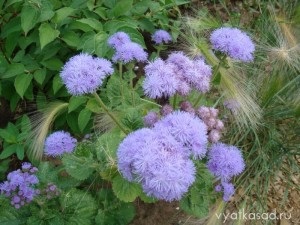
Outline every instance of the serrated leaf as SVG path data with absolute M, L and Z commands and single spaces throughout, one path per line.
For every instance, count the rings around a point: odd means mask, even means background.
M 95 30 L 97 31 L 101 31 L 102 29 L 102 25 L 98 20 L 91 18 L 83 18 L 78 20 L 77 21 L 79 22 L 89 26 Z
M 54 40 L 59 36 L 60 33 L 61 32 L 53 28 L 52 27 L 49 23 L 42 23 L 39 28 L 39 33 L 41 49 L 42 49 L 48 44 Z
M 11 64 L 10 64 L 2 77 L 3 78 L 8 78 L 13 77 L 19 74 L 24 73 L 25 68 L 23 64 L 19 63 L 13 63 Z
M 53 91 L 55 95 L 60 89 L 63 85 L 63 84 L 60 77 L 59 76 L 55 76 L 53 79 L 53 85 L 52 83 L 53 87 Z
M 24 146 L 23 146 L 19 144 L 16 145 L 16 151 L 15 149 L 18 158 L 19 160 L 23 160 L 24 159 L 24 155 L 25 151 Z
M 85 108 L 86 109 L 81 110 L 81 112 L 79 114 L 78 119 L 78 123 L 80 131 L 83 132 L 83 131 L 87 125 L 91 118 L 91 113 L 92 115 L 91 111 Z
M 69 113 L 75 110 L 80 106 L 84 104 L 87 100 L 88 99 L 84 96 L 72 96 L 69 101 L 68 109 L 68 113 Z
M 19 74 L 18 76 L 17 74 L 16 80 L 15 78 L 14 84 L 16 91 L 19 95 L 22 99 L 26 91 L 29 86 L 32 79 L 33 79 L 33 75 L 31 74 Z
M 91 166 L 93 162 L 94 161 L 85 157 L 79 157 L 72 154 L 65 154 L 62 159 L 62 161 L 64 165 L 67 172 L 73 177 L 79 180 L 84 180 L 88 178 L 93 172 L 94 170 Z
M 131 130 L 136 130 L 143 127 L 143 123 L 142 116 L 136 109 L 132 108 L 130 109 L 128 109 L 125 115 L 122 120 L 122 123 L 126 126 Z
M 4 159 L 10 156 L 16 152 L 16 148 L 17 144 L 12 144 L 14 145 L 9 145 L 8 147 L 4 148 L 5 149 L 1 152 L 0 156 L 0 159 Z
M 56 23 L 60 23 L 66 18 L 72 14 L 75 10 L 74 8 L 68 7 L 64 7 L 59 9 L 56 11 L 55 17 L 54 15 L 54 20 Z
M 61 195 L 60 199 L 60 204 L 65 218 L 64 219 L 68 225 L 93 225 L 94 223 L 94 218 L 96 213 L 97 207 L 95 199 L 86 191 L 82 191 L 77 189 L 71 189 L 71 190 Z
M 136 183 L 132 183 L 124 179 L 124 178 L 119 175 L 115 177 L 112 182 L 112 187 L 113 191 L 118 198 L 122 201 L 127 202 L 133 202 L 140 194 L 142 190 L 141 189 L 140 185 Z
M 43 69 L 39 69 L 34 72 L 33 76 L 36 81 L 41 85 L 42 85 L 46 77 L 46 70 L 44 67 Z
M 35 26 L 38 21 L 40 15 L 40 11 L 35 7 L 33 5 L 25 4 L 22 9 L 21 14 L 21 26 L 24 32 L 25 32 L 25 37 L 29 31 Z
M 58 178 L 57 173 L 54 169 L 52 165 L 48 162 L 42 162 L 39 164 L 38 171 L 38 176 L 41 183 L 48 183 L 53 182 L 51 183 L 56 183 L 56 182 Z
M 116 17 L 120 17 L 118 16 L 124 15 L 132 8 L 133 0 L 123 0 L 121 1 L 120 1 L 116 4 L 112 10 L 113 14 Z

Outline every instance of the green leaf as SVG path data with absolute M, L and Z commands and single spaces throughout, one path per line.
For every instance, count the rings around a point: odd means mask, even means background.
M 59 198 L 61 211 L 64 212 L 64 221 L 67 221 L 65 225 L 93 225 L 94 223 L 94 218 L 96 214 L 97 210 L 97 205 L 95 200 L 87 191 L 83 190 L 83 191 L 75 189 L 72 189 L 65 193 L 60 195 L 60 200 Z
M 96 113 L 100 113 L 102 111 L 101 106 L 100 108 L 98 101 L 97 103 L 96 99 L 92 98 L 90 98 L 87 103 L 86 108 L 88 109 L 92 112 Z
M 53 6 L 51 2 L 52 1 L 46 0 L 41 0 L 41 4 L 42 3 L 40 7 L 41 12 L 40 15 L 39 21 L 42 22 L 47 21 L 45 20 L 50 20 L 55 14 L 55 12 L 53 10 Z
M 77 20 L 79 22 L 89 26 L 94 29 L 94 30 L 99 31 L 103 30 L 102 25 L 98 20 L 91 18 L 85 18 Z
M 52 27 L 49 23 L 44 23 L 40 25 L 39 29 L 39 33 L 41 49 L 42 49 L 48 44 L 54 40 L 59 36 L 60 33 L 61 32 L 53 28 Z
M 57 10 L 55 15 L 53 19 L 55 23 L 60 23 L 66 18 L 72 14 L 75 10 L 74 8 L 68 7 L 65 7 L 61 8 Z
M 60 89 L 63 85 L 63 84 L 60 77 L 58 75 L 54 77 L 53 80 L 53 91 L 55 95 Z
M 57 172 L 49 162 L 40 162 L 39 166 L 38 167 L 38 176 L 40 183 L 49 183 L 51 182 L 56 183 L 57 179 L 58 179 Z
M 3 148 L 5 149 L 1 152 L 0 156 L 0 159 L 4 159 L 10 156 L 16 152 L 16 146 L 19 144 L 14 144 L 12 145 L 7 146 L 9 147 Z
M 80 131 L 83 132 L 83 131 L 87 125 L 91 118 L 91 113 L 92 115 L 91 111 L 85 108 L 85 109 L 82 110 L 79 114 L 78 119 L 78 123 Z
M 55 57 L 56 58 L 52 58 L 48 60 L 42 61 L 41 64 L 45 66 L 47 68 L 51 70 L 58 71 L 60 71 L 63 65 L 62 61 L 59 59 Z
M 19 74 L 24 73 L 25 68 L 23 64 L 19 63 L 13 63 L 11 64 L 10 64 L 2 77 L 3 78 L 8 78 L 13 77 Z
M 121 1 L 120 1 L 116 4 L 112 10 L 114 16 L 117 17 L 121 17 L 119 16 L 124 15 L 132 8 L 133 0 L 123 0 Z
M 15 149 L 18 158 L 19 160 L 23 160 L 24 158 L 24 154 L 25 150 L 23 145 L 17 144 L 16 147 L 16 151 Z
M 129 182 L 119 175 L 115 177 L 112 182 L 112 187 L 113 191 L 118 198 L 122 201 L 127 202 L 133 202 L 141 193 L 141 187 L 137 183 L 133 183 Z
M 39 69 L 34 72 L 33 76 L 34 78 L 37 82 L 38 83 L 41 85 L 42 85 L 46 77 L 46 69 L 44 68 L 40 69 Z
M 16 134 L 7 128 L 5 129 L 0 129 L 0 137 L 4 139 L 7 143 L 16 143 L 17 141 L 16 136 L 19 134 Z
M 62 35 L 61 39 L 68 45 L 72 47 L 76 47 L 76 49 L 79 45 L 81 41 L 80 36 L 79 38 L 78 34 L 73 31 L 69 31 L 63 34 Z
M 29 31 L 35 26 L 38 21 L 40 15 L 40 11 L 35 7 L 33 5 L 25 4 L 22 9 L 21 14 L 21 26 L 24 32 L 25 32 L 25 37 Z
M 84 104 L 87 100 L 88 99 L 84 96 L 72 96 L 70 99 L 68 107 L 68 113 L 69 113 L 75 110 L 80 106 Z
M 84 180 L 88 178 L 93 172 L 94 170 L 91 166 L 93 162 L 93 161 L 90 156 L 89 158 L 86 157 L 80 157 L 76 156 L 73 154 L 64 154 L 62 159 L 63 165 L 64 165 L 67 172 L 69 174 L 76 179 L 80 180 Z
M 143 127 L 143 123 L 142 116 L 139 112 L 139 111 L 134 108 L 128 108 L 130 109 L 126 110 L 126 113 L 123 119 L 122 120 L 123 124 L 128 127 L 128 128 L 132 130 L 136 130 Z
M 24 95 L 24 94 L 29 86 L 32 79 L 33 79 L 33 75 L 31 74 L 19 74 L 16 78 L 14 82 L 14 84 L 16 91 L 19 95 L 22 99 Z

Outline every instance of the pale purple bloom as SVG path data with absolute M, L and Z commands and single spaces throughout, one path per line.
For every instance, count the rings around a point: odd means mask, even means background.
M 188 148 L 193 156 L 197 158 L 202 158 L 206 155 L 208 139 L 207 134 L 207 128 L 203 121 L 189 113 L 180 111 L 176 111 L 163 118 L 155 124 L 154 129 L 160 132 L 164 130 L 168 131 L 171 134 L 175 137 L 175 139 L 181 143 Z
M 183 111 L 193 114 L 195 114 L 195 110 L 192 105 L 189 101 L 182 101 L 180 104 L 180 109 Z
M 168 43 L 172 41 L 172 37 L 171 36 L 167 31 L 163 30 L 159 29 L 161 30 L 154 31 L 156 32 L 151 36 L 153 41 L 156 43 L 154 44 L 159 44 Z
M 76 146 L 77 140 L 70 135 L 70 133 L 62 131 L 56 131 L 47 137 L 45 141 L 45 154 L 49 156 L 53 156 L 54 157 L 63 155 L 65 153 L 72 153 Z
M 209 159 L 207 163 L 207 166 L 210 172 L 215 176 L 219 178 L 224 182 L 225 182 L 229 181 L 232 177 L 238 175 L 244 171 L 245 165 L 241 152 L 237 147 L 220 143 L 215 143 L 217 144 L 213 144 L 209 152 L 208 157 Z
M 211 143 L 216 143 L 220 140 L 221 136 L 220 131 L 215 129 L 212 129 L 209 133 L 208 138 Z
M 196 60 L 192 63 L 194 63 L 193 72 L 189 77 L 186 77 L 186 78 L 191 84 L 195 89 L 203 93 L 204 93 L 208 92 L 210 88 L 210 84 L 212 73 L 212 71 L 211 66 L 207 65 L 204 60 Z
M 36 175 L 29 173 L 28 170 L 33 166 L 29 163 L 23 163 L 22 168 L 22 170 L 19 169 L 15 171 L 10 172 L 7 176 L 7 180 L 2 183 L 0 183 L 0 188 L 1 194 L 3 194 L 7 197 L 11 197 L 11 204 L 17 209 L 18 209 L 25 204 L 25 201 L 28 202 L 32 201 L 35 196 L 37 195 L 34 188 L 34 185 L 38 183 L 39 181 Z
M 188 150 L 169 133 L 165 131 L 155 131 L 147 128 L 143 128 L 128 135 L 120 144 L 117 153 L 118 163 L 118 167 L 121 173 L 127 180 L 141 183 L 144 191 L 147 195 L 168 201 L 179 200 L 188 189 L 195 179 L 195 168 L 192 161 L 189 158 Z
M 234 115 L 237 115 L 238 113 L 238 111 L 240 107 L 240 105 L 238 101 L 234 99 L 227 99 L 229 100 L 225 100 L 223 104 L 226 108 L 230 110 Z
M 253 54 L 255 50 L 255 46 L 253 42 L 248 35 L 244 32 L 236 28 L 223 27 L 213 31 L 210 37 L 210 40 L 214 49 L 222 52 L 230 56 L 231 58 L 242 61 L 247 62 L 253 61 Z
M 126 43 L 131 42 L 129 35 L 124 32 L 120 32 L 122 31 L 118 32 L 111 36 L 108 40 L 108 44 L 112 47 L 116 49 L 117 49 L 121 46 Z
M 235 189 L 232 183 L 223 182 L 222 184 L 223 188 L 223 199 L 225 202 L 229 201 L 229 200 L 233 195 L 235 193 Z
M 148 55 L 144 50 L 141 45 L 138 44 L 133 42 L 127 42 L 117 48 L 115 54 L 112 59 L 115 62 L 120 62 L 125 63 L 125 64 L 135 60 L 135 61 L 139 62 L 143 62 L 147 60 Z
M 159 119 L 158 114 L 156 112 L 150 111 L 145 117 L 144 115 L 143 122 L 144 120 L 144 125 L 147 127 L 153 127 L 153 126 Z
M 177 90 L 179 85 L 179 81 L 173 74 L 173 68 L 171 67 L 167 64 L 161 59 L 157 59 L 154 61 L 149 63 L 145 68 L 145 73 L 146 77 L 143 83 L 143 87 L 145 94 L 149 97 L 155 99 L 153 98 L 169 97 L 175 94 Z
M 107 60 L 100 58 L 95 58 L 92 56 L 85 53 L 81 53 L 70 58 L 66 63 L 61 71 L 60 76 L 67 89 L 70 94 L 75 95 L 81 95 L 95 92 L 99 86 L 101 86 L 104 78 L 113 73 L 112 64 Z

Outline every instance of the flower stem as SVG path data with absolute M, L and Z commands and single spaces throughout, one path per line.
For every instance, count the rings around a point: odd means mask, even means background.
M 123 80 L 122 75 L 123 77 L 123 71 L 122 70 L 123 66 L 121 62 L 119 64 L 119 70 L 120 84 L 120 88 L 122 103 L 124 100 L 124 93 L 123 84 Z
M 129 133 L 121 124 L 115 116 L 111 113 L 107 107 L 103 102 L 99 96 L 95 91 L 93 94 L 93 96 L 94 96 L 96 100 L 99 104 L 104 110 L 107 114 L 124 133 L 127 134 Z
M 177 98 L 177 92 L 174 96 L 173 103 L 173 108 L 175 109 Z

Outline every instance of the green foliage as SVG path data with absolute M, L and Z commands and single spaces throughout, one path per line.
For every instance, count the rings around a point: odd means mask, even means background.
M 4 159 L 9 157 L 13 154 L 17 155 L 18 159 L 23 160 L 25 152 L 27 145 L 25 145 L 26 140 L 28 136 L 28 132 L 29 132 L 31 128 L 30 125 L 30 121 L 28 117 L 29 116 L 24 115 L 19 119 L 17 120 L 16 125 L 9 123 L 5 129 L 0 129 L 0 137 L 3 141 L 3 150 L 0 155 L 0 159 Z
M 190 214 L 197 217 L 202 218 L 208 215 L 210 207 L 215 200 L 216 197 L 215 192 L 213 186 L 213 177 L 202 163 L 197 163 L 197 171 L 196 180 L 184 198 L 180 200 L 180 207 L 189 214 Z

